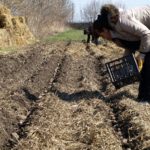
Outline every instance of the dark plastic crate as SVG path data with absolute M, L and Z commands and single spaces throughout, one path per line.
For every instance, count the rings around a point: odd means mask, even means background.
M 106 63 L 106 67 L 110 77 L 111 81 L 117 90 L 118 89 L 122 87 L 133 83 L 140 80 L 140 75 L 136 61 L 134 55 L 130 54 L 132 55 L 128 55 L 117 59 L 110 62 Z

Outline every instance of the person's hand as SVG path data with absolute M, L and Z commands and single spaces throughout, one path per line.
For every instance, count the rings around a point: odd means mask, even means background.
M 137 63 L 139 71 L 141 72 L 141 71 L 143 67 L 144 62 L 145 54 L 139 54 L 136 58 Z

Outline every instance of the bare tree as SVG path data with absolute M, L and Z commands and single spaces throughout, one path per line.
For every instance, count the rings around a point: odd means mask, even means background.
M 75 10 L 74 2 L 73 4 L 72 2 L 71 7 L 71 11 L 69 16 L 68 17 L 68 22 L 73 22 Z
M 9 7 L 13 13 L 14 15 L 25 16 L 31 31 L 37 36 L 47 33 L 51 32 L 51 30 L 52 26 L 56 28 L 56 24 L 58 24 L 60 29 L 60 25 L 62 25 L 69 21 L 73 15 L 74 11 L 74 6 L 71 0 L 0 0 L 0 4 L 1 3 Z
M 96 19 L 98 12 L 99 14 L 100 8 L 100 7 L 103 3 L 103 2 L 98 0 L 94 0 L 92 1 L 88 4 L 81 10 L 80 9 L 80 13 L 82 21 L 87 22 L 92 22 Z

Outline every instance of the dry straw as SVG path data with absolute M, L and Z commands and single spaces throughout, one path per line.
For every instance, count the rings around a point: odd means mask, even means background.
M 4 6 L 2 5 L 0 5 L 0 43 L 1 47 L 16 46 L 20 46 L 28 44 L 34 41 L 35 39 L 31 32 L 30 32 L 28 27 L 25 22 L 25 18 L 24 17 L 16 16 L 12 16 L 10 10 Z
M 116 136 L 109 120 L 109 109 L 104 102 L 98 99 L 94 99 L 89 101 L 85 99 L 81 101 L 77 102 L 65 102 L 59 99 L 54 95 L 49 94 L 39 105 L 42 109 L 34 116 L 34 120 L 31 125 L 28 129 L 28 137 L 19 142 L 18 146 L 13 149 L 30 149 L 37 150 L 41 149 L 48 150 L 86 150 L 90 149 L 95 150 L 99 150 L 97 149 L 104 150 L 108 149 L 111 150 L 122 150 L 121 142 Z

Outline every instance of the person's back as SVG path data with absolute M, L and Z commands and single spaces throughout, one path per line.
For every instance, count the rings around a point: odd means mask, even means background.
M 120 16 L 124 17 L 124 15 L 129 17 L 130 18 L 134 18 L 138 20 L 150 29 L 150 5 L 146 5 L 148 6 L 138 7 L 133 9 L 125 10 L 120 12 Z
M 119 38 L 123 40 L 132 41 L 141 41 L 141 42 L 140 46 L 139 51 L 144 53 L 148 51 L 150 51 L 149 48 L 150 50 L 150 6 L 143 6 L 145 7 L 134 8 L 136 9 L 125 10 L 121 12 L 120 13 L 118 22 L 113 26 L 114 28 L 115 29 L 111 31 L 112 37 L 113 38 Z

